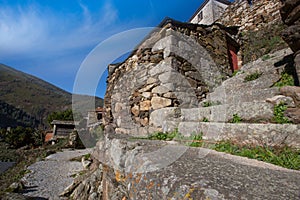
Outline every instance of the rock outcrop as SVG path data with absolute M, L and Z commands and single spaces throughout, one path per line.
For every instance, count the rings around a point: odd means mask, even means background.
M 287 110 L 285 111 L 285 115 L 294 123 L 300 124 L 300 87 L 294 86 L 285 86 L 287 87 L 282 87 L 280 90 L 281 94 L 282 94 L 293 99 L 295 106 L 288 106 Z
M 298 75 L 298 79 L 297 81 L 299 86 L 300 72 L 300 0 L 281 0 L 283 4 L 282 8 L 280 10 L 283 22 L 288 26 L 282 33 L 282 35 L 283 39 L 287 42 L 291 49 L 295 52 L 294 57 L 294 58 L 296 69 Z
M 99 198 L 113 200 L 138 199 L 227 199 L 233 200 L 238 199 L 296 199 L 299 197 L 300 171 L 289 170 L 259 161 L 225 154 L 208 149 L 188 147 L 161 141 L 151 141 L 128 138 L 123 135 L 109 134 L 104 140 L 99 143 L 94 154 L 102 164 L 98 169 L 82 182 L 79 185 L 75 190 L 71 190 L 71 197 L 80 200 L 86 199 L 95 200 Z

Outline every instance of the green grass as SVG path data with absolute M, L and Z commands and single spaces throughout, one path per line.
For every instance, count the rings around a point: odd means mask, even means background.
M 284 116 L 284 112 L 287 108 L 287 107 L 282 101 L 281 103 L 275 106 L 274 107 L 274 115 L 273 120 L 277 123 L 282 124 L 291 123 L 291 122 L 288 118 Z
M 169 141 L 174 139 L 177 135 L 175 131 L 174 132 L 168 133 L 157 132 L 149 136 L 147 139 L 154 140 L 162 140 Z
M 228 122 L 233 123 L 238 123 L 242 122 L 242 118 L 237 114 L 233 114 L 233 118 Z
M 212 149 L 217 151 L 224 152 L 234 155 L 245 157 L 262 161 L 287 168 L 289 169 L 300 170 L 300 150 L 285 146 L 278 147 L 262 146 L 239 145 L 231 141 L 223 141 L 215 143 L 208 142 L 203 140 L 203 133 L 195 134 L 190 135 L 192 136 L 184 136 L 178 132 L 178 129 L 174 129 L 176 130 L 170 133 L 165 133 L 157 132 L 153 134 L 146 138 L 135 138 L 138 139 L 165 140 L 165 141 L 172 140 L 177 141 L 182 144 L 192 147 L 204 147 Z
M 293 76 L 285 72 L 284 71 L 281 75 L 281 79 L 276 83 L 273 85 L 276 87 L 290 86 L 294 86 L 295 85 L 294 82 L 294 78 L 292 77 Z
M 262 60 L 265 61 L 271 58 L 272 57 L 268 54 L 267 54 L 263 56 L 262 55 Z
M 240 70 L 235 70 L 232 75 L 233 76 L 231 77 L 236 76 L 239 71 Z
M 209 122 L 209 119 L 205 117 L 202 119 L 202 122 Z
M 195 134 L 191 134 L 191 136 L 183 136 L 180 132 L 179 134 L 178 129 L 176 129 L 172 132 L 168 133 L 157 132 L 153 134 L 146 138 L 138 138 L 141 139 L 160 140 L 168 141 L 173 140 L 191 147 L 201 147 L 203 143 L 202 138 L 203 133 Z
M 229 141 L 223 141 L 217 144 L 216 144 L 214 148 L 212 149 L 219 151 L 229 153 L 231 154 L 258 160 L 266 162 L 287 168 L 289 169 L 300 170 L 300 150 L 297 150 L 286 146 L 284 147 L 271 147 L 263 146 L 265 147 L 257 146 L 253 147 L 249 146 L 241 146 Z
M 244 82 L 247 82 L 255 80 L 259 78 L 262 74 L 262 73 L 257 71 L 253 73 L 246 76 L 244 80 Z
M 203 145 L 203 137 L 202 139 L 203 133 L 199 133 L 201 134 L 193 135 L 191 137 L 192 141 L 189 145 L 189 146 L 194 147 L 202 147 Z
M 219 105 L 222 103 L 218 101 L 217 102 L 207 101 L 205 102 L 203 102 L 202 105 L 203 107 L 207 107 Z

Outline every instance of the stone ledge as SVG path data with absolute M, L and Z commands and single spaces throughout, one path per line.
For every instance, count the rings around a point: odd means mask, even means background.
M 187 194 L 190 198 L 197 199 L 203 199 L 207 198 L 214 199 L 282 199 L 286 198 L 291 199 L 295 199 L 299 196 L 300 175 L 300 171 L 290 170 L 259 161 L 226 154 L 203 148 L 195 148 L 178 145 L 171 145 L 166 142 L 160 141 L 134 140 L 124 139 L 110 139 L 106 138 L 102 145 L 98 145 L 97 154 L 93 155 L 98 159 L 104 161 L 109 169 L 103 170 L 103 196 L 112 196 L 109 191 L 117 191 L 121 188 L 124 193 L 129 199 L 183 199 Z
M 202 132 L 204 140 L 214 140 L 212 141 L 229 140 L 238 141 L 243 144 L 265 145 L 272 146 L 279 146 L 286 145 L 300 149 L 300 125 L 286 124 L 259 124 L 237 123 L 223 123 L 185 122 L 181 122 L 178 126 L 178 131 L 184 135 L 197 134 Z

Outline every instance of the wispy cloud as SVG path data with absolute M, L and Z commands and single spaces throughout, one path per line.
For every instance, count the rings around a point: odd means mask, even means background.
M 53 11 L 40 11 L 45 9 L 35 5 L 24 7 L 19 7 L 18 9 L 7 7 L 0 7 L 0 56 L 6 56 L 25 55 L 37 53 L 47 55 L 55 55 L 77 49 L 84 48 L 95 44 L 103 39 L 105 35 L 105 28 L 115 22 L 118 18 L 117 11 L 109 2 L 105 3 L 98 15 L 92 16 L 87 6 L 80 2 L 78 3 L 82 9 L 82 15 L 81 20 L 78 21 L 78 17 L 70 15 L 67 19 L 61 14 L 53 13 Z
M 18 69 L 37 76 L 64 88 L 69 91 L 72 91 L 72 87 L 76 72 L 79 68 L 81 63 L 91 50 L 100 42 L 106 39 L 113 34 L 126 30 L 131 27 L 134 28 L 139 24 L 135 22 L 125 22 L 119 19 L 119 12 L 111 0 L 105 0 L 98 9 L 92 8 L 82 0 L 78 0 L 78 13 L 63 13 L 53 9 L 44 7 L 38 4 L 33 4 L 25 6 L 14 7 L 10 6 L 0 6 L 0 63 L 11 65 Z

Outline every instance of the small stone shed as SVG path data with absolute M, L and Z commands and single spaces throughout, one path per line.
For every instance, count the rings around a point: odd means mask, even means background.
M 156 130 L 151 124 L 151 113 L 155 110 L 167 107 L 194 108 L 199 106 L 200 102 L 206 98 L 206 94 L 212 90 L 231 75 L 233 71 L 231 63 L 231 59 L 228 52 L 228 42 L 234 42 L 234 36 L 237 32 L 237 27 L 226 27 L 219 24 L 203 25 L 179 22 L 170 18 L 166 18 L 157 28 L 145 38 L 131 55 L 125 62 L 108 66 L 109 75 L 107 82 L 107 90 L 104 101 L 106 110 L 105 121 L 106 124 L 113 124 L 117 133 L 122 133 L 134 135 L 146 135 Z
M 79 122 L 69 121 L 53 120 L 51 124 L 53 125 L 53 138 L 65 138 L 69 136 L 69 135 L 74 129 L 76 125 L 79 125 Z
M 93 127 L 98 125 L 103 124 L 103 120 L 105 113 L 105 112 L 104 108 L 100 107 L 97 107 L 95 110 L 91 111 L 88 112 L 87 125 L 87 127 Z

